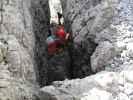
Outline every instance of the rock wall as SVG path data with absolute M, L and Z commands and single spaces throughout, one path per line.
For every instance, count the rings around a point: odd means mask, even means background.
M 8 51 L 9 49 L 7 56 L 7 62 L 11 65 L 10 70 L 14 78 L 15 77 L 22 78 L 22 76 L 25 80 L 34 81 L 35 81 L 34 69 L 33 64 L 33 56 L 34 38 L 34 34 L 32 30 L 32 23 L 30 14 L 29 9 L 28 11 L 30 5 L 29 1 L 17 1 L 12 0 L 8 1 L 2 0 L 1 3 L 1 10 L 2 8 L 1 15 L 0 25 L 1 33 L 1 39 L 5 40 L 7 42 L 8 46 Z M 24 73 L 21 72 L 25 71 L 24 72 Z
M 48 0 L 38 0 L 36 1 L 32 0 L 31 3 L 31 9 L 30 9 L 32 17 L 32 25 L 35 38 L 34 54 L 34 58 L 35 62 L 34 64 L 36 69 L 37 80 L 40 86 L 42 86 L 46 85 L 47 81 L 48 81 L 47 76 L 48 61 L 47 58 L 46 45 L 45 41 L 48 35 L 49 31 L 49 24 L 50 16 L 49 9 Z
M 66 26 L 66 30 L 70 31 L 71 35 L 72 33 L 73 43 L 73 47 L 71 55 L 72 57 L 72 64 L 73 78 L 79 77 L 82 78 L 91 74 L 93 73 L 91 72 L 96 72 L 100 70 L 105 64 L 108 60 L 110 60 L 113 55 L 112 54 L 114 51 L 113 47 L 114 48 L 112 43 L 110 43 L 110 40 L 106 39 L 99 39 L 99 35 L 105 28 L 109 26 L 113 16 L 115 12 L 114 11 L 115 2 L 112 0 L 106 0 L 108 1 L 102 0 L 87 0 L 83 1 L 77 0 L 62 0 L 63 10 L 63 12 L 65 20 Z M 109 53 L 111 54 L 107 56 L 105 61 L 99 61 L 105 59 L 103 58 L 105 57 L 101 58 L 102 52 L 105 55 Z M 100 49 L 100 56 L 98 59 L 97 54 L 97 48 L 99 51 Z M 96 52 L 94 52 L 95 50 L 96 49 Z M 93 57 L 92 55 L 93 53 Z
M 83 79 L 68 80 L 55 82 L 54 81 L 53 85 L 45 87 L 40 90 L 40 95 L 42 95 L 42 98 L 48 100 L 85 100 L 90 100 L 88 99 L 95 100 L 132 100 L 133 96 L 132 94 L 133 90 L 132 86 L 133 86 L 132 82 L 133 80 L 130 76 L 131 74 L 132 76 L 132 71 L 123 71 L 119 73 L 117 72 L 111 72 L 103 71 L 101 72 L 96 74 L 89 77 L 87 77 Z
M 34 66 L 34 56 L 33 49 L 35 44 L 34 41 L 34 35 L 32 27 L 32 23 L 31 16 L 29 9 L 31 5 L 30 0 L 1 0 L 0 3 L 0 92 L 0 99 L 3 100 L 28 100 L 35 99 L 34 92 L 36 81 Z

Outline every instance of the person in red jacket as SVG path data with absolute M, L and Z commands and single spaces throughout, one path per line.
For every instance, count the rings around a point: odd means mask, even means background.
M 51 35 L 49 36 L 48 37 L 46 41 L 48 48 L 47 46 L 48 53 L 49 55 L 53 55 L 57 53 L 62 51 L 69 38 L 69 36 L 70 34 L 65 32 L 64 26 L 59 23 L 59 25 L 58 25 L 54 23 L 52 25 Z M 60 20 L 60 17 L 59 18 Z
M 58 52 L 62 51 L 65 45 L 66 44 L 69 37 L 69 33 L 66 33 L 63 26 L 59 26 L 55 32 L 47 38 L 46 42 L 48 46 L 48 50 L 47 48 L 48 52 L 48 54 L 51 55 L 56 54 Z

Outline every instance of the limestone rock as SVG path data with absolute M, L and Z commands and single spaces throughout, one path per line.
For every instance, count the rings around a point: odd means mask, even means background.
M 102 90 L 95 88 L 93 88 L 93 89 L 88 92 L 89 93 L 85 93 L 84 92 L 83 97 L 82 96 L 80 100 L 90 100 L 88 99 L 95 100 L 99 100 L 100 97 L 100 100 L 113 100 L 112 94 Z
M 80 97 L 81 94 L 85 92 L 89 92 L 87 91 L 90 90 L 93 86 L 97 85 L 92 81 L 92 78 L 87 78 L 80 80 L 81 79 L 72 80 L 58 81 L 53 83 L 53 86 L 47 86 L 41 89 L 40 90 L 41 97 L 44 99 L 48 98 L 54 100 L 61 100 L 59 99 L 64 100 L 72 100 L 78 98 L 76 97 Z M 91 85 L 88 85 L 89 84 Z
M 35 88 L 36 79 L 35 75 L 34 66 L 33 67 L 34 60 L 33 55 L 34 55 L 33 51 L 34 45 L 34 34 L 32 28 L 32 23 L 30 11 L 29 9 L 31 5 L 30 0 L 1 0 L 0 3 L 1 7 L 0 8 L 1 17 L 0 15 L 0 92 L 0 99 L 3 100 L 29 100 L 34 99 L 37 97 L 33 96 L 35 93 L 33 89 Z
M 94 77 L 95 82 L 101 87 L 103 88 L 111 91 L 112 89 L 116 89 L 116 85 L 118 85 L 118 74 L 113 72 L 102 72 L 98 74 L 96 74 L 98 75 Z
M 133 96 L 133 84 L 127 80 L 125 76 L 121 75 L 121 73 L 115 72 L 108 72 L 105 71 L 98 73 L 94 75 L 81 79 L 70 80 L 60 81 L 55 82 L 50 86 L 45 87 L 41 89 L 40 90 L 41 97 L 44 99 L 49 98 L 47 99 L 57 100 L 61 100 L 59 99 L 66 100 L 74 100 L 72 99 L 81 100 L 87 100 L 91 98 L 91 100 L 127 100 L 131 100 L 131 99 Z M 123 81 L 120 80 L 123 79 Z
M 97 71 L 103 69 L 101 68 L 105 68 L 103 67 L 109 62 L 107 61 L 111 60 L 112 56 L 113 58 L 115 54 L 115 50 L 113 45 L 107 41 L 106 41 L 99 43 L 99 44 L 96 49 L 92 56 L 91 57 L 91 65 L 92 71 L 96 72 Z
M 123 93 L 121 93 L 113 100 L 131 100 L 128 96 Z
M 108 39 L 108 38 L 112 40 L 112 38 L 109 33 L 105 35 L 104 34 L 100 34 L 103 30 L 109 26 L 115 13 L 115 10 L 117 3 L 118 5 L 117 0 L 87 0 L 83 1 L 77 0 L 62 0 L 64 19 L 65 17 L 66 29 L 66 30 L 70 32 L 72 34 L 73 40 L 73 48 L 70 50 L 72 51 L 71 56 L 72 56 L 73 78 L 78 77 L 82 78 L 88 75 L 90 75 L 92 70 L 95 72 L 97 68 L 98 69 L 104 67 L 107 63 L 108 60 L 111 59 L 113 51 L 113 45 Z M 99 49 L 99 57 L 94 57 L 95 54 L 97 54 L 97 53 Z M 104 53 L 102 56 L 101 51 L 103 51 L 104 52 L 105 49 L 105 56 Z M 100 51 L 99 47 L 103 48 Z M 93 57 L 91 58 L 90 58 L 92 54 L 93 54 Z M 109 53 L 108 57 L 106 54 L 107 54 Z M 99 45 L 98 47 L 96 46 Z M 96 53 L 95 51 L 96 48 Z

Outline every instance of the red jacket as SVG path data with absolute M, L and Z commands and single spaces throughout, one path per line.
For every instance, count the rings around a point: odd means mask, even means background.
M 63 26 L 59 26 L 55 33 L 54 33 L 57 37 L 58 39 L 48 45 L 48 54 L 51 55 L 55 54 L 58 50 L 60 45 L 64 45 L 66 41 L 65 37 L 66 39 L 66 33 Z
M 48 54 L 51 55 L 55 54 L 57 51 L 57 46 L 56 42 L 49 44 L 48 47 Z

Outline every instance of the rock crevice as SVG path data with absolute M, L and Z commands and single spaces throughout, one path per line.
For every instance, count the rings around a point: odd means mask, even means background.
M 43 86 L 49 84 L 54 81 L 67 79 L 76 78 L 82 78 L 91 74 L 93 74 L 91 72 L 90 57 L 94 51 L 97 45 L 97 44 L 88 38 L 84 38 L 84 41 L 79 42 L 79 44 L 77 45 L 75 45 L 74 40 L 77 40 L 75 39 L 81 35 L 77 34 L 77 37 L 74 37 L 75 33 L 72 31 L 77 27 L 73 27 L 71 21 L 68 17 L 65 16 L 65 13 L 62 14 L 64 14 L 65 22 L 65 30 L 71 34 L 71 36 L 70 45 L 66 47 L 66 49 L 62 52 L 51 57 L 50 58 L 47 54 L 47 47 L 45 41 L 48 36 L 50 25 L 50 13 L 48 3 L 48 1 L 44 1 L 40 0 L 41 1 L 32 2 L 32 10 L 31 10 L 33 18 L 33 28 L 35 35 L 35 45 L 34 49 L 35 55 L 35 64 L 37 71 L 38 82 L 39 82 L 41 86 Z M 84 28 L 82 27 L 79 32 L 84 32 L 84 29 L 87 30 Z M 63 12 L 65 12 L 65 8 L 63 7 Z M 74 21 L 78 20 L 75 17 Z M 82 6 L 80 10 L 84 9 L 83 8 Z M 65 3 L 62 3 L 63 6 Z

